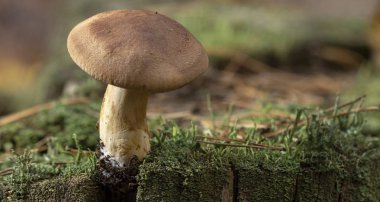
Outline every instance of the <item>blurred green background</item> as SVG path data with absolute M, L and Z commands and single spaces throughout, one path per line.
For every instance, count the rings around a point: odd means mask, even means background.
M 366 84 L 358 85 L 352 83 L 358 81 L 373 82 L 377 86 L 371 70 L 371 51 L 368 36 L 369 25 L 377 7 L 377 1 L 373 0 L 360 1 L 354 0 L 286 0 L 282 1 L 270 0 L 205 0 L 201 1 L 171 0 L 134 0 L 130 1 L 114 0 L 107 1 L 93 0 L 76 1 L 72 0 L 0 0 L 0 116 L 44 102 L 64 96 L 68 97 L 87 96 L 100 99 L 104 89 L 104 85 L 88 77 L 71 60 L 66 49 L 66 39 L 71 28 L 81 21 L 102 11 L 117 9 L 133 8 L 154 10 L 176 19 L 194 34 L 206 48 L 211 60 L 211 70 L 191 87 L 181 89 L 177 93 L 168 95 L 172 101 L 179 100 L 189 95 L 199 95 L 201 101 L 208 92 L 217 101 L 238 103 L 244 101 L 241 105 L 249 105 L 259 97 L 263 99 L 284 100 L 284 103 L 320 104 L 339 93 L 344 93 L 349 97 L 354 97 L 361 93 L 365 93 Z M 167 101 L 166 95 L 158 95 L 153 99 L 152 103 Z M 239 78 L 244 78 L 244 85 L 234 85 Z M 372 94 L 379 94 L 377 87 L 367 90 Z M 201 93 L 196 92 L 200 86 L 204 86 Z M 281 74 L 271 72 L 281 70 Z M 301 85 L 314 85 L 300 88 Z

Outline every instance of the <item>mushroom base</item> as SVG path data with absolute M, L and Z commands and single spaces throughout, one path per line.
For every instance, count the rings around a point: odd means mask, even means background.
M 133 131 L 127 131 L 122 134 L 125 138 L 104 138 L 105 140 L 102 139 L 102 142 L 105 146 L 101 148 L 101 154 L 98 159 L 106 159 L 110 162 L 113 167 L 128 167 L 132 161 L 138 160 L 142 160 L 148 152 L 148 150 L 150 147 L 149 136 L 147 132 L 140 130 Z
M 142 161 L 138 160 L 137 156 L 133 157 L 129 162 L 128 166 L 114 166 L 119 163 L 110 156 L 106 155 L 102 152 L 104 149 L 104 145 L 100 139 L 99 141 L 97 154 L 98 156 L 97 169 L 98 175 L 97 179 L 98 183 L 104 186 L 105 190 L 110 197 L 117 200 L 119 196 L 124 198 L 127 195 L 132 197 L 136 197 L 137 186 L 137 182 L 136 177 L 138 173 L 138 168 Z M 133 199 L 129 201 L 134 201 Z

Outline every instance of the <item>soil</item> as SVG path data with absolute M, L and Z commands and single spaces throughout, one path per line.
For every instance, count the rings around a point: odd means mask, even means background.
M 137 181 L 136 177 L 138 173 L 138 167 L 142 162 L 138 161 L 137 157 L 134 159 L 132 159 L 128 167 L 126 166 L 115 167 L 114 164 L 115 164 L 108 156 L 101 159 L 97 162 L 97 177 L 96 181 L 106 189 L 105 193 L 106 197 L 104 197 L 113 201 L 119 201 L 119 199 L 127 198 L 131 201 L 135 201 L 135 197 L 137 189 Z M 105 155 L 100 152 L 104 146 L 100 141 L 98 148 L 98 158 Z

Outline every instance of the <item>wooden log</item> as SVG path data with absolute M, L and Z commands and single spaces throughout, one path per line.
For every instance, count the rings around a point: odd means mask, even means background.
M 373 155 L 367 158 L 360 156 L 355 156 L 340 167 L 336 166 L 328 167 L 318 164 L 311 164 L 305 165 L 293 159 L 278 158 L 280 153 L 274 153 L 276 161 L 269 160 L 265 161 L 266 156 L 272 153 L 263 153 L 261 157 L 257 154 L 252 156 L 248 155 L 242 158 L 227 158 L 213 157 L 215 153 L 194 148 L 174 144 L 169 147 L 156 148 L 139 168 L 137 195 L 131 198 L 123 193 L 115 193 L 101 186 L 94 177 L 84 174 L 75 175 L 70 177 L 58 177 L 33 183 L 30 187 L 26 199 L 30 201 L 163 201 L 221 201 L 225 202 L 234 201 L 324 201 L 380 201 L 380 174 L 377 170 L 380 166 L 380 155 Z M 0 199 L 6 201 L 7 194 L 2 193 L 5 189 L 0 187 Z
M 205 163 L 200 161 L 191 166 L 182 164 L 162 165 L 151 163 L 142 165 L 140 172 L 139 185 L 137 196 L 137 201 L 143 202 L 148 201 L 174 201 L 219 201 L 228 202 L 233 201 L 233 173 L 229 165 L 222 167 Z
M 28 198 L 29 201 L 101 201 L 101 196 L 102 190 L 100 186 L 86 174 L 76 175 L 78 176 L 66 177 L 59 177 L 51 179 L 45 180 L 35 183 L 30 186 Z

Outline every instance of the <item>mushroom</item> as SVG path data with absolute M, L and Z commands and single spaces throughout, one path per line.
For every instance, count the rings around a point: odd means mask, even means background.
M 70 56 L 79 67 L 95 78 L 108 84 L 103 100 L 100 113 L 99 126 L 100 140 L 102 144 L 100 159 L 108 157 L 111 161 L 113 167 L 128 167 L 132 159 L 143 160 L 150 150 L 150 141 L 146 118 L 147 101 L 149 94 L 169 91 L 180 88 L 193 80 L 206 70 L 208 66 L 208 57 L 205 50 L 196 38 L 181 25 L 175 21 L 156 12 L 141 10 L 115 10 L 98 14 L 83 21 L 73 28 L 68 37 L 67 45 Z

